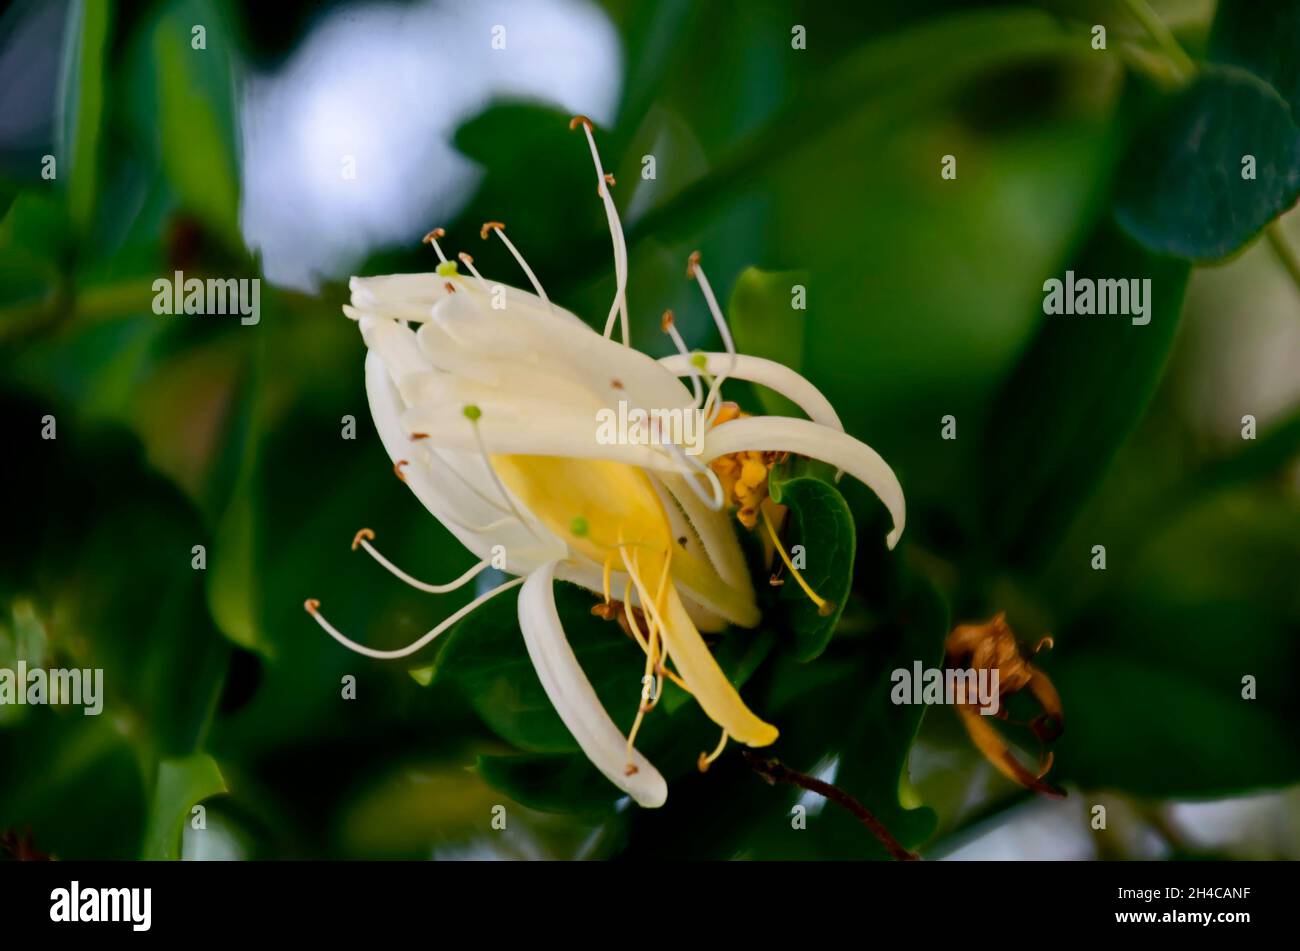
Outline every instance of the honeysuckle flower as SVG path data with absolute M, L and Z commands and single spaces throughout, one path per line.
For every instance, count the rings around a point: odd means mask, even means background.
M 374 422 L 399 476 L 427 509 L 481 561 L 457 580 L 439 586 L 417 581 L 379 554 L 367 529 L 353 540 L 400 579 L 435 594 L 466 585 L 491 564 L 515 576 L 480 596 L 406 648 L 384 651 L 358 644 L 332 627 L 313 599 L 305 606 L 324 630 L 347 647 L 374 658 L 401 658 L 418 651 L 480 604 L 518 585 L 519 626 L 542 687 L 579 746 L 603 775 L 644 807 L 660 806 L 667 797 L 666 781 L 633 745 L 642 720 L 658 701 L 665 676 L 689 692 L 723 732 L 714 758 L 729 739 L 755 748 L 772 744 L 779 731 L 749 709 L 710 652 L 700 632 L 754 627 L 761 621 L 753 586 L 728 510 L 764 502 L 767 471 L 775 459 L 790 453 L 820 459 L 861 480 L 881 498 L 894 519 L 886 541 L 892 548 L 904 528 L 904 495 L 892 471 L 872 449 L 847 434 L 826 398 L 802 376 L 776 362 L 737 353 L 697 254 L 687 264 L 724 341 L 725 353 L 689 353 L 669 314 L 662 323 L 678 354 L 657 361 L 628 344 L 626 245 L 589 123 L 579 116 L 573 123 L 586 134 L 613 243 L 616 289 L 603 334 L 551 301 L 499 221 L 483 225 L 482 238 L 498 237 L 520 264 L 532 291 L 487 282 L 466 253 L 458 256 L 468 275 L 442 253 L 440 228 L 425 237 L 441 261 L 434 273 L 352 278 L 347 316 L 358 322 L 366 346 L 365 381 Z M 625 736 L 600 703 L 565 636 L 552 592 L 557 579 L 580 585 L 603 598 L 596 612 L 619 617 L 646 655 L 635 723 Z M 809 418 L 745 416 L 724 409 L 720 390 L 725 379 L 747 379 L 789 397 Z M 639 412 L 640 439 L 599 439 L 597 419 L 621 402 Z M 696 412 L 706 430 L 698 455 L 673 437 L 668 422 Z
M 1059 694 L 1045 673 L 1030 662 L 1002 612 L 986 622 L 956 626 L 948 636 L 945 647 L 945 664 L 950 668 L 998 671 L 999 708 L 995 717 L 985 717 L 975 704 L 960 704 L 957 709 L 969 736 L 988 761 L 1011 780 L 1026 788 L 1051 797 L 1063 797 L 1065 792 L 1044 779 L 1053 764 L 1053 755 L 1044 746 L 1060 735 L 1064 727 L 1063 710 Z M 1044 748 L 1037 772 L 1032 772 L 1017 760 L 1006 742 L 989 721 L 994 718 L 1007 719 L 1005 698 L 1025 689 L 1029 690 L 1043 710 L 1026 724 Z M 1042 638 L 1034 648 L 1033 653 L 1052 645 L 1051 638 Z

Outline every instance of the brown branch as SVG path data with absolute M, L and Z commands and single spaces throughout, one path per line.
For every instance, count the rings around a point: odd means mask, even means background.
M 769 784 L 786 783 L 811 791 L 845 808 L 864 824 L 881 843 L 896 861 L 919 861 L 919 856 L 903 847 L 869 809 L 855 798 L 837 787 L 806 774 L 790 769 L 777 760 L 762 757 L 749 750 L 742 750 L 742 755 L 749 766 Z

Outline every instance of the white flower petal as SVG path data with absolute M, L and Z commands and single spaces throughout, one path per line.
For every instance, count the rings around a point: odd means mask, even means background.
M 544 689 L 560 717 L 590 761 L 612 782 L 645 808 L 659 807 L 666 801 L 667 787 L 662 775 L 637 751 L 633 750 L 632 763 L 637 769 L 627 776 L 627 740 L 606 712 L 579 664 L 565 636 L 555 604 L 553 590 L 555 566 L 553 562 L 536 569 L 525 582 L 518 598 L 518 617 L 528 652 Z
M 893 471 L 872 448 L 845 433 L 810 421 L 783 417 L 754 416 L 732 420 L 712 428 L 706 437 L 702 461 L 710 461 L 721 456 L 740 451 L 786 451 L 822 460 L 853 475 L 871 489 L 887 507 L 893 519 L 893 527 L 886 540 L 892 550 L 903 532 L 905 521 L 905 504 L 902 489 Z
M 663 358 L 659 362 L 671 372 L 680 377 L 689 376 L 693 368 L 692 359 L 702 357 L 706 360 L 704 371 L 713 376 L 725 373 L 728 378 L 740 379 L 759 384 L 791 400 L 815 422 L 839 430 L 843 429 L 842 423 L 830 402 L 813 384 L 795 371 L 775 361 L 748 355 L 711 352 L 699 354 L 678 354 Z
M 515 518 L 502 525 L 503 513 L 482 495 L 492 489 L 478 454 L 434 449 L 410 440 L 410 431 L 400 423 L 405 407 L 384 361 L 373 351 L 368 354 L 365 365 L 367 392 L 373 419 L 386 450 L 393 461 L 407 460 L 401 471 L 406 484 L 426 508 L 475 555 L 481 558 L 490 557 L 495 544 L 504 546 L 508 566 L 512 573 L 522 574 L 565 551 L 565 544 L 538 524 L 531 532 Z M 495 523 L 496 527 L 489 534 L 472 531 L 464 526 L 487 526 Z M 474 490 L 475 485 L 485 486 L 479 493 Z

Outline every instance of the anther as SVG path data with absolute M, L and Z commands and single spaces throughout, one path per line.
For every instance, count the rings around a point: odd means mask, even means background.
M 445 282 L 444 286 L 445 290 L 449 293 L 455 293 L 456 289 L 454 285 L 450 282 Z
M 457 256 L 461 261 L 467 265 L 471 265 L 473 262 L 472 256 L 465 252 L 461 251 Z
M 410 439 L 413 441 L 423 440 L 429 438 L 429 434 L 421 432 L 415 432 L 410 435 Z
M 615 186 L 616 182 L 615 178 L 612 173 L 605 173 L 604 178 L 607 184 L 611 186 Z
M 674 315 L 671 309 L 664 310 L 661 320 L 661 330 L 666 333 L 667 333 L 674 324 Z
M 307 599 L 304 603 L 305 610 L 310 614 L 315 615 L 320 607 L 320 601 L 316 599 Z
M 394 465 L 394 473 L 401 481 L 405 482 L 406 478 L 402 470 L 403 467 L 409 464 L 408 460 L 403 459 L 397 461 Z
M 488 221 L 481 226 L 480 233 L 481 239 L 486 240 L 493 229 L 505 231 L 505 223 L 498 221 Z
M 436 240 L 445 237 L 446 233 L 444 229 L 440 227 L 436 227 L 428 232 L 422 239 L 422 243 L 427 244 L 431 244 Z
M 617 390 L 621 390 L 624 388 L 624 384 L 620 380 L 616 379 L 612 379 L 610 383 L 611 387 Z
M 692 251 L 688 257 L 686 276 L 689 278 L 694 278 L 697 267 L 701 259 L 700 251 Z
M 361 528 L 355 535 L 350 548 L 354 551 L 360 546 L 363 540 L 368 540 L 373 541 L 375 537 L 375 533 L 369 528 Z
M 589 132 L 593 127 L 591 122 L 585 115 L 576 115 L 570 120 L 569 127 L 571 131 L 576 129 L 580 125 L 585 127 Z

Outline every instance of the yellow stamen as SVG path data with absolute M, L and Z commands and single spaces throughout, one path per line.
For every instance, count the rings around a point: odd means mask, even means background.
M 835 603 L 822 598 L 813 590 L 795 567 L 780 540 L 772 521 L 765 510 L 760 510 L 762 518 L 774 546 L 788 570 L 811 601 L 817 606 L 819 614 L 824 617 L 832 614 L 836 607 Z
M 706 754 L 701 751 L 697 763 L 698 768 L 701 773 L 706 772 L 711 764 L 719 757 L 725 748 L 729 738 L 727 731 L 723 730 L 718 744 L 712 753 Z

